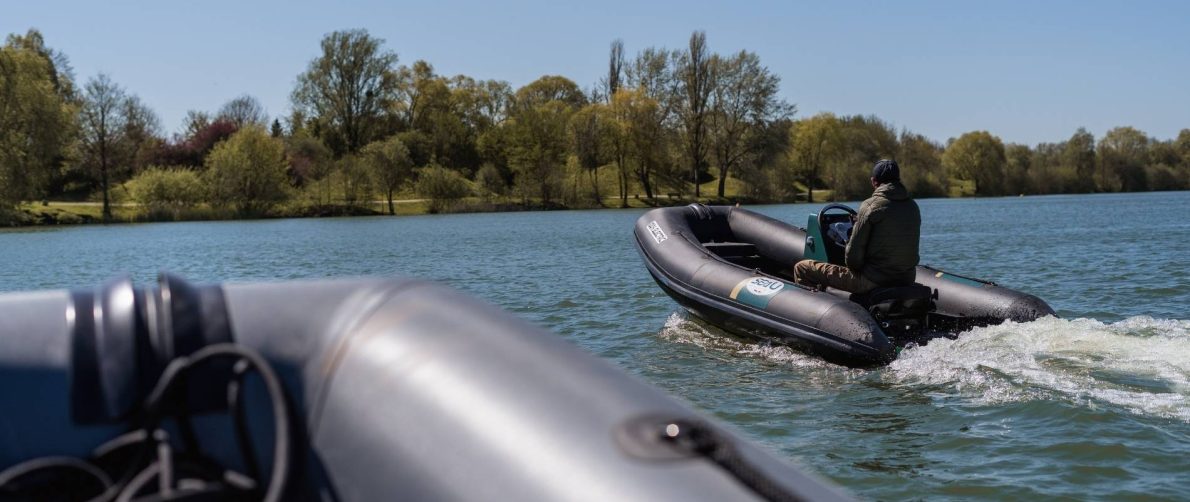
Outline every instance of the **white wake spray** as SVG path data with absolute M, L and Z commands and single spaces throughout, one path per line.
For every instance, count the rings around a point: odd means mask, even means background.
M 932 394 L 958 397 L 979 406 L 1035 400 L 1059 400 L 1090 408 L 1118 407 L 1135 413 L 1190 422 L 1190 321 L 1136 317 L 1108 324 L 1092 319 L 1060 319 L 1050 317 L 1027 323 L 1009 323 L 964 332 L 955 340 L 937 339 L 924 346 L 908 346 L 892 364 L 872 375 L 887 383 L 926 388 Z M 835 369 L 842 374 L 854 372 L 777 344 L 739 338 L 712 327 L 680 311 L 670 316 L 659 335 L 673 342 L 692 344 L 709 351 L 752 357 L 800 369 Z

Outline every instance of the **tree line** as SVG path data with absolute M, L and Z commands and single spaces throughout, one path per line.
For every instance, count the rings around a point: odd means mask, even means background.
M 47 46 L 43 34 L 31 29 L 25 35 L 9 35 L 0 52 L 0 210 L 11 210 L 23 201 L 95 198 L 102 201 L 104 218 L 111 218 L 115 198 L 138 203 L 146 211 L 167 214 L 203 205 L 247 215 L 268 214 L 282 208 L 299 213 L 368 205 L 379 196 L 395 214 L 394 199 L 410 194 L 428 199 L 431 211 L 443 211 L 467 196 L 537 207 L 628 206 L 631 197 L 654 205 L 664 199 L 734 198 L 760 202 L 863 198 L 870 190 L 866 173 L 874 160 L 894 157 L 902 166 L 906 185 L 918 196 L 1038 194 L 1190 189 L 1190 128 L 1163 142 L 1131 127 L 1114 128 L 1098 140 L 1082 128 L 1066 141 L 1033 146 L 1008 144 L 986 131 L 968 132 L 941 144 L 870 115 L 841 116 L 825 113 L 795 120 L 796 107 L 779 97 L 779 79 L 749 50 L 727 55 L 711 52 L 704 32 L 694 32 L 683 49 L 647 48 L 629 58 L 621 40 L 611 42 L 605 77 L 585 89 L 566 77 L 549 74 L 515 90 L 507 82 L 437 74 L 429 61 L 400 65 L 398 55 L 365 30 L 336 31 L 322 38 L 319 53 L 297 77 L 288 115 L 271 119 L 253 96 L 237 96 L 215 111 L 188 111 L 182 131 L 167 138 L 152 107 L 102 73 L 77 86 L 67 56 Z

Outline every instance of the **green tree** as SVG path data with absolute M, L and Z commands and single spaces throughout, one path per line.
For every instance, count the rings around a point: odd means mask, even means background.
M 603 97 L 609 105 L 616 92 L 620 90 L 623 85 L 623 80 L 624 66 L 625 62 L 623 41 L 620 39 L 615 39 L 610 46 L 608 72 L 607 76 L 601 82 L 603 89 Z
M 690 38 L 687 51 L 680 53 L 677 60 L 675 73 L 677 74 L 683 99 L 681 111 L 683 136 L 685 140 L 686 150 L 691 167 L 691 181 L 694 185 L 695 198 L 699 197 L 699 186 L 706 174 L 709 144 L 707 136 L 707 118 L 710 99 L 715 83 L 712 73 L 711 61 L 712 57 L 707 46 L 705 31 L 695 31 Z
M 481 190 L 485 200 L 489 199 L 493 196 L 503 195 L 506 184 L 499 170 L 492 163 L 484 163 L 475 175 L 475 185 Z
M 794 172 L 799 174 L 807 189 L 807 202 L 813 202 L 813 185 L 818 182 L 827 170 L 842 161 L 843 145 L 842 129 L 840 121 L 831 113 L 824 112 L 810 118 L 797 121 L 791 130 L 790 152 L 789 156 Z
M 1096 177 L 1097 186 L 1100 190 L 1112 192 L 1121 191 L 1142 191 L 1147 189 L 1145 168 L 1148 158 L 1149 139 L 1143 132 L 1131 127 L 1118 127 L 1109 131 L 1098 144 L 1097 152 L 1099 167 Z
M 369 202 L 372 196 L 371 171 L 360 156 L 353 154 L 344 156 L 334 163 L 334 171 L 332 175 L 343 197 L 344 204 L 349 207 L 355 207 L 361 202 Z
M 150 167 L 133 177 L 127 184 L 130 195 L 152 218 L 178 218 L 181 212 L 202 202 L 205 198 L 205 188 L 197 172 L 191 169 L 175 167 L 174 168 Z
M 398 80 L 394 70 L 398 55 L 382 48 L 383 40 L 369 35 L 366 30 L 335 31 L 321 40 L 322 55 L 312 60 L 305 72 L 299 75 L 292 99 L 295 109 L 299 109 L 318 123 L 326 137 L 325 141 L 338 153 L 354 153 L 380 134 L 386 111 L 396 96 Z
M 43 36 L 38 29 L 29 29 L 25 35 L 9 34 L 5 46 L 17 50 L 31 51 L 44 61 L 50 82 L 55 93 L 66 102 L 73 102 L 77 99 L 73 71 L 67 56 L 63 53 L 47 46 Z
M 1096 163 L 1096 148 L 1094 136 L 1085 129 L 1080 127 L 1063 145 L 1061 159 L 1061 168 L 1057 174 L 1064 182 L 1061 190 L 1065 192 L 1086 193 L 1094 191 L 1095 187 L 1094 178 Z
M 598 205 L 602 205 L 602 199 L 599 192 L 598 175 L 598 168 L 605 164 L 609 156 L 614 125 L 610 109 L 607 105 L 600 103 L 592 103 L 579 110 L 571 117 L 570 124 L 573 151 L 580 167 L 588 176 L 590 180 L 594 202 Z
M 408 149 L 398 137 L 394 136 L 384 140 L 371 143 L 363 149 L 362 153 L 368 164 L 377 185 L 385 191 L 390 215 L 395 214 L 394 193 L 402 184 L 411 179 L 413 172 L 413 165 Z
M 54 69 L 45 57 L 35 51 L 12 46 L 11 36 L 10 43 L 0 49 L 0 210 L 13 207 L 21 201 L 43 196 L 48 185 L 60 166 L 67 144 L 74 132 L 74 105 L 64 97 L 57 86 L 61 84 L 61 77 L 55 77 Z
M 243 215 L 257 215 L 268 211 L 276 204 L 288 198 L 288 185 L 286 179 L 285 145 L 282 141 L 271 137 L 262 127 L 250 126 L 238 131 L 227 140 L 216 145 L 206 158 L 206 181 L 211 192 L 212 201 L 220 205 L 231 208 Z
M 1034 148 L 1030 162 L 1029 181 L 1029 186 L 1032 191 L 1039 194 L 1067 193 L 1077 185 L 1075 171 L 1064 164 L 1063 158 L 1067 153 L 1067 142 L 1060 143 L 1041 143 Z
M 421 196 L 430 200 L 429 209 L 431 213 L 443 212 L 452 208 L 457 201 L 469 195 L 471 191 L 468 181 L 455 171 L 436 165 L 430 165 L 418 170 L 418 179 L 414 190 Z
M 525 203 L 530 196 L 540 197 L 542 204 L 549 205 L 560 194 L 563 175 L 570 144 L 568 127 L 571 115 L 585 103 L 585 98 L 574 83 L 561 77 L 545 76 L 519 89 L 515 95 L 512 114 L 506 123 L 507 133 L 506 142 L 508 165 L 515 175 L 515 181 Z
M 947 146 L 943 154 L 942 162 L 948 173 L 954 178 L 973 182 L 975 195 L 997 195 L 1002 193 L 1002 180 L 1006 158 L 1004 146 L 1000 139 L 985 131 L 975 131 L 964 134 Z
M 667 160 L 669 150 L 664 128 L 665 111 L 657 101 L 641 91 L 621 90 L 613 99 L 613 112 L 620 122 L 617 133 L 622 135 L 627 147 L 625 160 L 631 160 L 632 170 L 649 200 L 656 197 L 653 176 Z
M 1002 192 L 1008 194 L 1022 194 L 1029 190 L 1029 175 L 1033 154 L 1032 150 L 1026 145 L 1010 144 L 1005 146 L 1005 157 L 1004 176 L 1002 182 Z
M 790 116 L 794 108 L 778 98 L 780 78 L 761 65 L 758 55 L 745 51 L 726 58 L 712 57 L 712 74 L 716 76 L 716 82 L 712 90 L 707 123 L 707 136 L 709 147 L 719 171 L 718 197 L 724 198 L 726 180 L 730 172 L 744 162 L 747 156 L 756 154 L 756 148 L 768 122 Z
M 909 191 L 916 197 L 947 197 L 949 183 L 945 171 L 942 166 L 942 156 L 943 148 L 929 139 L 922 135 L 903 131 L 900 137 L 897 159 L 902 168 L 902 180 Z
M 102 213 L 104 221 L 110 221 L 112 217 L 110 202 L 110 185 L 119 168 L 127 165 L 131 151 L 129 131 L 136 128 L 130 124 L 129 110 L 136 108 L 129 105 L 129 98 L 125 90 L 113 81 L 105 74 L 100 74 L 85 85 L 83 105 L 80 115 L 81 135 L 80 145 L 84 163 L 92 168 L 98 175 L 103 201 Z

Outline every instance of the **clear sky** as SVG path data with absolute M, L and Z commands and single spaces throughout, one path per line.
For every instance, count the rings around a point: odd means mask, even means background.
M 693 30 L 705 30 L 712 51 L 727 54 L 744 49 L 758 53 L 763 63 L 782 78 L 782 97 L 797 105 L 799 118 L 826 111 L 842 114 L 872 114 L 940 141 L 974 130 L 987 130 L 1009 142 L 1031 144 L 1065 140 L 1080 126 L 1099 137 L 1114 126 L 1131 125 L 1163 140 L 1190 126 L 1190 1 L 1037 1 L 961 2 L 952 1 L 850 2 L 664 0 L 660 1 L 423 1 L 411 2 L 351 1 L 106 1 L 0 0 L 0 33 L 23 33 L 32 26 L 42 31 L 49 46 L 68 54 L 80 83 L 102 71 L 157 110 L 166 132 L 177 132 L 187 109 L 214 111 L 223 103 L 244 93 L 257 97 L 274 117 L 286 114 L 295 78 L 318 53 L 321 36 L 339 29 L 363 28 L 385 41 L 405 65 L 424 58 L 441 74 L 505 80 L 517 88 L 545 74 L 562 74 L 587 89 L 604 75 L 610 41 L 622 38 L 628 57 L 648 46 L 682 48 Z

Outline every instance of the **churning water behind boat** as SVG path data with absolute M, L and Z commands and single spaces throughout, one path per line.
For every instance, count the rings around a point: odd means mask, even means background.
M 1104 323 L 1089 319 L 1062 320 L 1051 317 L 1023 324 L 1013 323 L 975 329 L 954 340 L 943 339 L 905 351 L 884 373 L 885 379 L 892 382 L 946 387 L 976 403 L 991 405 L 1034 400 L 1055 400 L 1088 407 L 1114 407 L 1137 414 L 1190 422 L 1190 321 L 1170 320 L 1136 317 L 1113 323 Z
M 955 339 L 936 339 L 924 346 L 909 346 L 891 366 L 875 371 L 881 381 L 893 384 L 927 386 L 933 394 L 965 398 L 973 404 L 993 406 L 1007 403 L 1050 400 L 1093 408 L 1114 407 L 1131 413 L 1190 422 L 1190 321 L 1156 319 L 1142 316 L 1108 324 L 1090 319 L 1067 320 L 1050 317 L 1027 323 L 1009 323 L 967 331 Z M 693 345 L 713 353 L 758 359 L 770 363 L 804 369 L 835 369 L 840 375 L 857 373 L 781 345 L 736 337 L 683 312 L 674 312 L 658 334 L 666 340 Z

